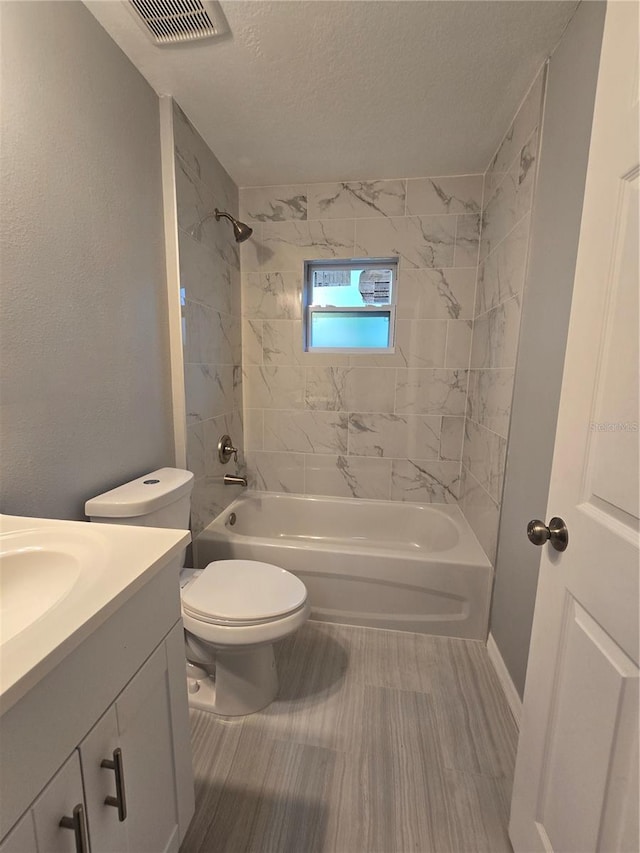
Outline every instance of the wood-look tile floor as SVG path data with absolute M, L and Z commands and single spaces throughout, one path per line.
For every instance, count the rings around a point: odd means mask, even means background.
M 264 711 L 242 718 L 222 718 L 198 711 L 191 712 L 197 811 L 180 853 L 460 853 L 511 853 L 507 827 L 517 736 L 516 727 L 482 643 L 416 634 L 311 622 L 275 647 L 281 683 L 279 697 Z

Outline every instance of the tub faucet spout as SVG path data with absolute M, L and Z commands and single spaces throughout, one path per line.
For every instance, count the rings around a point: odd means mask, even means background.
M 247 479 L 241 476 L 229 474 L 225 474 L 222 482 L 226 485 L 239 485 L 247 488 Z

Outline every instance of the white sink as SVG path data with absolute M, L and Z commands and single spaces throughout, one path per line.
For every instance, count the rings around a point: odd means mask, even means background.
M 0 716 L 6 712 L 141 589 L 155 573 L 164 569 L 175 570 L 175 585 L 178 592 L 178 568 L 183 551 L 190 540 L 189 531 L 13 516 L 0 514 Z
M 80 582 L 84 587 L 104 568 L 106 557 L 103 537 L 87 526 L 87 530 L 63 530 L 53 527 L 43 527 L 0 534 L 0 645 L 6 642 L 33 624 L 62 602 Z

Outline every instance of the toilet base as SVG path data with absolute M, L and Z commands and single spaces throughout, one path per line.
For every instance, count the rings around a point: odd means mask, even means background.
M 246 649 L 215 651 L 215 673 L 211 675 L 202 668 L 187 664 L 188 688 L 188 699 L 190 707 L 224 716 L 240 716 L 257 712 L 272 702 L 278 691 L 278 679 L 272 643 Z

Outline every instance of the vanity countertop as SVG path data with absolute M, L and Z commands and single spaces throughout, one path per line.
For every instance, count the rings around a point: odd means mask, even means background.
M 190 531 L 0 515 L 0 632 L 0 713 L 6 712 L 155 575 L 173 559 L 177 558 L 190 541 Z M 179 573 L 176 569 L 176 596 L 179 595 Z

